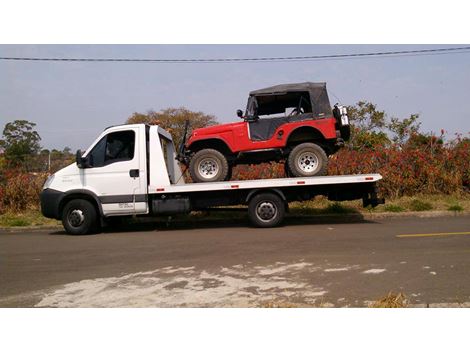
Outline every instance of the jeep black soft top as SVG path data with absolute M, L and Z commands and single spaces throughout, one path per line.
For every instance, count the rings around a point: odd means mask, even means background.
M 325 117 L 332 114 L 332 111 L 326 88 L 326 83 L 322 82 L 317 83 L 311 82 L 306 82 L 302 83 L 283 84 L 256 90 L 250 92 L 247 107 L 246 116 L 255 117 L 262 115 L 269 115 L 273 114 L 284 113 L 287 108 L 294 108 L 305 113 L 311 113 L 315 117 Z

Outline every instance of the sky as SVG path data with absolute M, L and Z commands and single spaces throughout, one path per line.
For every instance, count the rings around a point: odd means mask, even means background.
M 38 62 L 0 61 L 0 129 L 8 122 L 18 119 L 25 119 L 36 123 L 43 147 L 61 149 L 65 147 L 85 149 L 105 127 L 123 123 L 133 113 L 183 106 L 189 109 L 215 115 L 220 123 L 238 121 L 236 110 L 245 108 L 249 91 L 277 84 L 311 81 L 327 83 L 331 104 L 353 105 L 360 100 L 368 100 L 391 116 L 403 118 L 415 113 L 419 114 L 423 132 L 438 132 L 444 128 L 449 134 L 470 132 L 470 110 L 467 104 L 470 97 L 470 51 L 466 53 L 340 60 L 326 60 L 291 62 L 167 64 L 148 63 Z M 230 58 L 342 54 L 383 51 L 426 49 L 452 46 L 446 45 L 0 45 L 0 57 L 17 56 L 21 57 L 152 58 L 176 59 L 199 58 Z

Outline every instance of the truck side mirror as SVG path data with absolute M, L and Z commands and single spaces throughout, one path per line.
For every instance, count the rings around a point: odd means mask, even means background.
M 239 109 L 236 111 L 238 117 L 241 118 L 243 118 L 243 111 Z
M 76 155 L 76 163 L 78 168 L 84 168 L 86 164 L 86 158 L 84 158 L 83 159 L 81 150 L 77 150 Z

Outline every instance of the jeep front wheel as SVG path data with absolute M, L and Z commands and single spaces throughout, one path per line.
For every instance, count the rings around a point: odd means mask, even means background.
M 296 146 L 289 155 L 287 161 L 289 170 L 292 175 L 296 177 L 306 177 L 327 175 L 328 158 L 324 150 L 316 144 L 312 143 L 303 143 Z
M 214 149 L 203 149 L 194 154 L 190 161 L 189 168 L 190 174 L 193 182 L 211 182 L 224 181 L 228 175 L 229 169 L 227 160 L 223 154 Z

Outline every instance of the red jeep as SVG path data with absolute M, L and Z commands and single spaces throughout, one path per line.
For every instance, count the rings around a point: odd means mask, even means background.
M 325 83 L 305 83 L 279 85 L 250 92 L 245 115 L 240 109 L 236 113 L 244 122 L 224 124 L 194 130 L 187 141 L 183 140 L 178 159 L 188 166 L 193 182 L 225 181 L 230 179 L 232 167 L 238 164 L 255 164 L 270 161 L 286 160 L 286 175 L 299 177 L 325 175 L 327 171 L 328 156 L 336 152 L 349 138 L 350 130 L 346 109 L 336 105 L 331 109 Z

